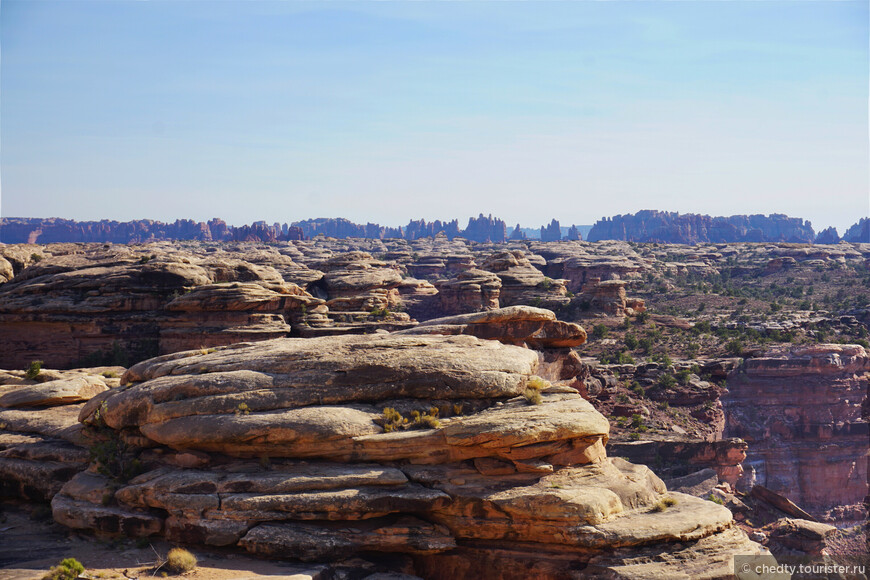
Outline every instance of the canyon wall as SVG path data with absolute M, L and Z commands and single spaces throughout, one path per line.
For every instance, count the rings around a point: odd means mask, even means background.
M 762 357 L 749 359 L 727 378 L 728 394 L 723 397 L 726 419 L 726 436 L 743 438 L 749 445 L 744 467 L 748 471 L 753 468 L 758 483 L 787 497 L 814 514 L 848 519 L 867 494 L 868 421 L 862 414 L 862 403 L 865 399 L 870 379 L 870 356 L 862 346 L 836 344 L 794 348 Z

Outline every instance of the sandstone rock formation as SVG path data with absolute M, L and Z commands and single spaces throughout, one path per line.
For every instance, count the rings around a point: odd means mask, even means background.
M 746 360 L 743 366 L 728 377 L 728 394 L 723 399 L 727 416 L 726 435 L 744 438 L 750 444 L 744 467 L 752 468 L 759 483 L 787 497 L 814 514 L 822 514 L 832 508 L 859 504 L 867 494 L 867 461 L 868 422 L 861 415 L 861 402 L 865 398 L 870 380 L 870 356 L 863 347 L 856 345 L 817 345 L 797 348 Z
M 558 321 L 553 311 L 525 306 L 513 306 L 488 311 L 429 320 L 413 328 L 395 333 L 404 335 L 411 334 L 469 335 L 485 339 L 494 339 L 505 344 L 524 345 L 537 349 L 546 348 L 568 348 L 582 345 L 586 339 L 586 334 L 580 325 Z
M 396 334 L 273 340 L 163 356 L 130 367 L 122 384 L 86 402 L 80 415 L 90 434 L 138 443 L 145 472 L 126 482 L 88 471 L 71 479 L 51 501 L 56 520 L 70 527 L 127 536 L 163 535 L 172 541 L 242 548 L 252 553 L 311 561 L 334 561 L 365 553 L 402 553 L 411 555 L 415 573 L 426 578 L 564 578 L 589 571 L 608 578 L 677 577 L 690 559 L 693 578 L 729 576 L 731 554 L 756 554 L 760 549 L 735 528 L 728 509 L 668 490 L 649 469 L 605 456 L 609 423 L 571 388 L 549 386 L 534 377 L 540 365 L 538 352 L 469 336 L 408 336 Z M 629 564 L 643 560 L 641 569 Z
M 398 287 L 403 286 L 402 274 L 397 268 L 375 259 L 366 252 L 351 251 L 337 255 L 317 264 L 316 268 L 324 273 L 324 285 L 329 299 L 326 303 L 331 313 L 331 317 L 343 326 L 353 326 L 362 327 L 371 326 L 393 330 L 413 325 L 409 315 L 404 312 L 405 307 Z M 428 289 L 432 286 L 422 281 L 415 286 L 403 285 L 407 293 L 412 293 L 417 288 L 429 295 Z
M 870 243 L 870 218 L 865 217 L 862 218 L 845 232 L 842 239 L 847 242 L 860 243 Z
M 628 282 L 623 280 L 602 280 L 592 277 L 583 286 L 580 293 L 580 300 L 587 301 L 591 308 L 607 313 L 612 316 L 633 316 L 645 311 L 645 302 L 641 299 L 627 297 L 625 289 Z
M 70 371 L 43 370 L 33 379 L 26 378 L 24 371 L 0 371 L 0 497 L 42 502 L 49 501 L 72 476 L 88 467 L 89 457 L 78 416 L 84 402 L 109 388 L 118 386 L 120 368 L 103 367 Z
M 65 367 L 81 362 L 123 364 L 162 352 L 284 336 L 291 331 L 290 320 L 308 328 L 328 325 L 324 303 L 295 285 L 286 283 L 276 269 L 236 259 L 193 254 L 156 245 L 145 248 L 78 246 L 34 262 L 0 287 L 0 361 L 6 367 L 23 368 L 32 360 L 43 360 L 48 366 Z
M 799 218 L 790 218 L 781 214 L 720 217 L 703 215 L 645 210 L 632 214 L 620 215 L 600 220 L 594 225 L 587 239 L 593 241 L 612 239 L 640 242 L 657 242 L 687 244 L 695 244 L 701 242 L 725 243 L 732 242 L 795 242 L 812 243 L 815 235 L 810 224 Z
M 511 306 L 521 304 L 533 305 L 548 308 L 558 308 L 567 304 L 570 300 L 566 295 L 565 280 L 547 278 L 539 269 L 532 265 L 531 261 L 521 251 L 501 251 L 488 256 L 481 264 L 481 269 L 494 273 L 498 276 L 501 282 L 501 287 L 499 295 L 499 305 L 504 306 Z
M 441 312 L 445 314 L 457 314 L 487 310 L 498 308 L 502 284 L 501 280 L 496 274 L 475 268 L 461 271 L 455 278 L 434 282 L 437 288 Z

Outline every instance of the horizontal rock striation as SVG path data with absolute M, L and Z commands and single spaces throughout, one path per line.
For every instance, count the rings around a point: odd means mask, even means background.
M 0 359 L 2 366 L 22 368 L 35 359 L 57 368 L 83 364 L 123 364 L 165 352 L 286 336 L 292 329 L 290 322 L 306 328 L 330 325 L 324 300 L 315 298 L 297 285 L 285 282 L 280 273 L 270 266 L 262 266 L 230 257 L 196 256 L 189 253 L 153 246 L 144 251 L 136 247 L 98 248 L 73 246 L 64 253 L 36 261 L 0 288 L 0 341 L 4 346 Z
M 726 435 L 744 438 L 750 445 L 744 467 L 753 467 L 758 483 L 787 497 L 817 516 L 834 508 L 859 504 L 867 494 L 867 462 L 868 422 L 861 415 L 861 407 L 870 382 L 870 356 L 863 347 L 856 345 L 817 345 L 797 348 L 748 360 L 728 377 L 728 394 L 722 398 L 727 419 Z
M 535 376 L 546 358 L 532 350 L 465 335 L 448 336 L 395 334 L 272 340 L 162 356 L 132 366 L 123 377 L 123 385 L 97 395 L 83 406 L 80 416 L 90 432 L 138 443 L 145 472 L 125 482 L 88 472 L 77 475 L 52 500 L 55 519 L 69 527 L 130 536 L 162 535 L 171 541 L 241 548 L 255 554 L 309 561 L 340 561 L 357 554 L 405 554 L 411 556 L 415 573 L 428 578 L 517 578 L 532 571 L 537 578 L 564 578 L 587 569 L 628 578 L 639 577 L 626 564 L 642 555 L 648 570 L 669 578 L 680 569 L 670 559 L 654 556 L 650 550 L 679 552 L 692 561 L 696 577 L 728 577 L 731 553 L 757 553 L 759 548 L 735 528 L 728 509 L 668 490 L 649 468 L 606 457 L 609 422 L 571 388 L 550 385 Z
M 50 501 L 66 482 L 77 473 L 87 468 L 90 457 L 78 418 L 84 403 L 97 394 L 119 384 L 117 368 L 97 368 L 72 371 L 42 370 L 35 379 L 27 378 L 23 371 L 0 371 L 0 497 L 42 502 Z

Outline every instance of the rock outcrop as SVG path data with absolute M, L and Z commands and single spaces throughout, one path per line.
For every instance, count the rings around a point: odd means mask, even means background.
M 493 273 L 473 268 L 461 272 L 454 278 L 434 282 L 437 288 L 441 312 L 448 315 L 489 310 L 498 308 L 502 284 L 501 279 Z
M 406 335 L 434 334 L 439 335 L 469 335 L 485 339 L 497 340 L 502 343 L 521 346 L 526 345 L 534 349 L 551 348 L 568 348 L 582 345 L 586 340 L 586 334 L 582 327 L 576 324 L 559 321 L 552 311 L 526 306 L 514 306 L 487 311 L 429 320 L 413 328 L 395 333 Z
M 427 578 L 562 578 L 592 572 L 606 578 L 678 577 L 686 560 L 691 562 L 693 577 L 724 577 L 731 574 L 730 555 L 759 553 L 759 547 L 736 528 L 727 508 L 668 490 L 649 469 L 605 456 L 609 422 L 571 388 L 548 385 L 535 377 L 541 356 L 535 351 L 468 336 L 406 336 L 397 334 L 273 340 L 163 356 L 130 367 L 121 385 L 86 402 L 80 415 L 90 434 L 138 443 L 145 472 L 125 482 L 88 471 L 71 479 L 51 501 L 55 519 L 69 527 L 130 536 L 162 535 L 172 541 L 242 548 L 252 553 L 311 561 L 339 561 L 357 554 L 399 553 L 411 555 L 414 573 Z
M 531 305 L 547 308 L 558 308 L 566 305 L 570 300 L 567 296 L 567 292 L 564 280 L 547 278 L 521 251 L 502 251 L 489 255 L 481 264 L 481 269 L 496 274 L 502 283 L 499 295 L 499 305 L 504 306 L 512 306 L 522 304 Z
M 12 281 L 0 286 L 0 365 L 23 369 L 31 360 L 41 360 L 52 367 L 67 367 L 79 364 L 122 364 L 164 352 L 285 336 L 292 330 L 289 321 L 306 328 L 330 325 L 323 300 L 315 298 L 295 284 L 287 284 L 276 269 L 233 258 L 199 256 L 154 245 L 144 251 L 137 247 L 74 247 L 71 251 L 43 258 L 18 273 Z
M 842 239 L 847 242 L 858 243 L 870 243 L 870 218 L 864 217 L 850 227 L 844 234 Z
M 633 316 L 645 311 L 645 305 L 644 300 L 636 298 L 628 298 L 625 289 L 627 281 L 618 279 L 602 281 L 598 278 L 590 278 L 583 286 L 578 300 L 587 302 L 590 307 L 616 317 Z
M 727 420 L 726 435 L 744 438 L 750 445 L 744 467 L 753 469 L 758 483 L 787 497 L 814 514 L 821 515 L 834 508 L 860 504 L 867 494 L 867 460 L 868 422 L 861 415 L 861 408 L 870 380 L 870 356 L 863 347 L 856 345 L 816 345 L 796 348 L 746 360 L 742 367 L 728 376 L 728 393 L 723 399 Z
M 788 242 L 813 243 L 815 235 L 810 223 L 798 218 L 791 218 L 781 214 L 720 217 L 713 217 L 705 215 L 645 210 L 632 214 L 619 215 L 597 221 L 588 235 L 589 242 L 610 239 L 643 242 L 676 243 L 680 244 L 748 242 Z
M 42 370 L 33 378 L 26 378 L 24 371 L 0 371 L 0 498 L 11 498 L 47 503 L 77 473 L 87 469 L 90 457 L 78 418 L 84 403 L 97 394 L 119 385 L 119 373 L 124 369 L 104 367 L 70 371 Z

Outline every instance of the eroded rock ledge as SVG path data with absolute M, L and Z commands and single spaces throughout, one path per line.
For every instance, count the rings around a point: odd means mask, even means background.
M 315 561 L 338 561 L 360 553 L 405 554 L 415 573 L 428 578 L 571 578 L 588 572 L 615 578 L 678 577 L 689 561 L 693 579 L 730 576 L 730 555 L 757 553 L 760 548 L 734 527 L 730 512 L 719 505 L 668 490 L 650 469 L 605 456 L 609 422 L 571 388 L 550 385 L 536 377 L 540 356 L 533 350 L 467 336 L 409 336 L 396 334 L 276 340 L 163 356 L 135 365 L 122 377 L 122 386 L 99 393 L 81 408 L 80 417 L 88 431 L 136 445 L 145 472 L 125 482 L 90 469 L 73 477 L 51 501 L 55 519 L 69 527 L 125 536 L 162 535 L 174 542 L 238 547 L 259 555 Z

